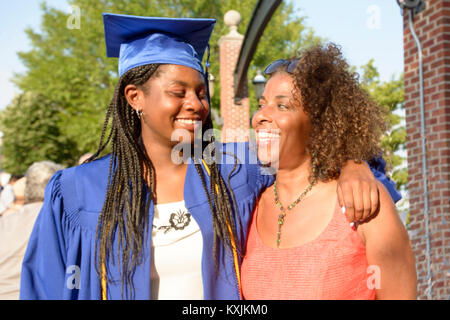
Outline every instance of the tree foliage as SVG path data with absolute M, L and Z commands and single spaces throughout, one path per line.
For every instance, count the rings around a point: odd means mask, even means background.
M 80 10 L 79 28 L 69 28 L 73 13 L 52 8 L 42 3 L 42 22 L 40 30 L 26 29 L 32 50 L 18 54 L 26 69 L 25 73 L 15 75 L 14 81 L 24 94 L 17 98 L 2 112 L 0 122 L 3 133 L 2 168 L 15 173 L 23 173 L 27 166 L 34 161 L 48 159 L 68 165 L 75 164 L 80 155 L 94 151 L 97 147 L 106 109 L 118 80 L 117 59 L 106 58 L 102 12 L 109 12 L 134 15 L 201 18 L 212 17 L 218 19 L 211 40 L 211 72 L 216 79 L 212 108 L 220 109 L 219 38 L 229 32 L 223 20 L 225 13 L 232 9 L 240 12 L 242 20 L 238 27 L 240 33 L 245 34 L 257 0 L 238 1 L 234 0 L 132 0 L 70 0 L 69 4 Z M 255 76 L 258 69 L 262 69 L 273 60 L 293 56 L 301 49 L 322 41 L 311 29 L 305 26 L 304 18 L 295 12 L 291 3 L 282 2 L 264 31 L 249 69 L 248 80 Z M 397 152 L 404 147 L 405 131 L 400 124 L 401 118 L 395 112 L 403 107 L 403 93 L 402 78 L 382 83 L 372 60 L 362 68 L 362 84 L 377 102 L 388 110 L 388 120 L 392 127 L 383 140 L 384 156 L 399 187 L 406 184 L 406 169 L 399 168 L 403 159 Z M 254 90 L 249 80 L 249 92 L 252 109 L 256 106 Z
M 393 77 L 390 81 L 385 82 L 381 82 L 379 78 L 379 73 L 374 64 L 373 58 L 365 65 L 361 67 L 361 83 L 364 89 L 368 91 L 373 99 L 384 109 L 386 116 L 386 121 L 390 128 L 383 138 L 381 144 L 383 151 L 383 156 L 387 163 L 387 169 L 390 174 L 397 185 L 397 189 L 405 189 L 407 184 L 407 169 L 404 165 L 406 158 L 405 152 L 406 140 L 406 129 L 404 123 L 404 117 L 401 112 L 404 108 L 404 97 L 403 74 L 397 79 Z
M 47 101 L 41 96 L 32 93 L 28 93 L 16 97 L 12 103 L 1 113 L 0 120 L 0 129 L 3 133 L 2 158 L 2 169 L 13 174 L 22 175 L 30 165 L 36 161 L 49 160 L 66 165 L 72 162 L 67 160 L 73 158 L 74 143 L 61 134 L 58 126 L 60 119 L 59 113 L 54 107 L 51 102 Z
M 80 9 L 79 28 L 69 28 L 75 12 L 64 12 L 42 4 L 42 21 L 40 30 L 27 29 L 26 33 L 31 43 L 31 50 L 17 53 L 27 70 L 23 73 L 15 75 L 14 81 L 23 93 L 30 93 L 35 99 L 46 102 L 40 106 L 51 106 L 52 117 L 56 117 L 53 130 L 46 131 L 47 139 L 41 138 L 34 140 L 42 150 L 53 150 L 54 156 L 50 157 L 49 153 L 39 154 L 48 158 L 55 158 L 66 164 L 75 164 L 79 156 L 85 153 L 94 151 L 97 147 L 106 109 L 112 97 L 115 86 L 118 80 L 117 59 L 106 58 L 102 12 L 109 12 L 132 15 L 201 18 L 212 17 L 218 20 L 210 42 L 211 48 L 211 71 L 216 79 L 215 92 L 211 106 L 218 109 L 220 105 L 219 52 L 218 39 L 229 32 L 223 21 L 224 14 L 231 9 L 237 10 L 243 17 L 238 29 L 244 35 L 257 0 L 238 1 L 234 0 L 150 0 L 68 0 L 71 7 Z M 304 19 L 295 13 L 292 5 L 283 2 L 278 9 L 267 27 L 259 44 L 248 74 L 249 80 L 256 74 L 256 70 L 261 69 L 272 60 L 293 55 L 299 48 L 319 40 L 312 31 L 304 26 Z M 18 140 L 21 136 L 13 138 L 7 137 L 9 128 L 15 124 L 4 120 L 5 139 L 10 139 L 3 150 L 4 167 L 19 172 L 23 161 L 16 161 L 31 155 L 27 151 L 21 156 L 7 145 L 27 145 Z M 16 116 L 20 118 L 19 113 L 12 110 L 20 105 L 17 101 L 12 103 L 4 113 L 3 118 Z M 53 141 L 70 142 L 70 144 L 58 149 Z M 249 87 L 250 98 L 254 100 L 251 81 Z M 26 105 L 34 105 L 33 101 Z M 36 159 L 35 155 L 29 159 Z

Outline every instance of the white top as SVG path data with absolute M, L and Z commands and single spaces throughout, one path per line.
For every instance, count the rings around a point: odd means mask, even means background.
M 19 211 L 12 212 L 4 216 L 0 217 L 0 300 L 15 300 L 19 299 L 20 285 L 20 277 L 22 266 L 22 262 L 35 221 L 42 206 L 43 202 L 34 202 L 23 206 Z
M 0 193 L 0 214 L 2 213 L 14 202 L 15 198 L 15 197 L 12 185 L 10 184 L 8 184 Z
M 151 299 L 166 300 L 194 300 L 203 299 L 203 294 L 202 271 L 201 265 L 202 261 L 202 246 L 203 248 L 202 236 L 198 225 L 186 208 L 184 201 L 161 204 L 155 206 L 152 233 L 152 247 L 151 282 Z

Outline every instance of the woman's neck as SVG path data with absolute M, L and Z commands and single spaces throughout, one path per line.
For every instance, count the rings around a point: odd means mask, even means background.
M 155 143 L 150 143 L 144 139 L 143 143 L 148 156 L 151 161 L 156 172 L 170 172 L 174 173 L 179 170 L 181 170 L 186 167 L 185 161 L 180 163 L 179 159 L 174 159 L 173 157 L 177 158 L 182 156 L 174 155 L 173 148 L 175 146 Z
M 277 184 L 281 186 L 288 186 L 293 184 L 297 185 L 302 184 L 307 184 L 309 183 L 308 179 L 312 171 L 311 164 L 311 160 L 310 156 L 307 156 L 295 162 L 291 161 L 290 166 L 279 166 L 276 176 Z

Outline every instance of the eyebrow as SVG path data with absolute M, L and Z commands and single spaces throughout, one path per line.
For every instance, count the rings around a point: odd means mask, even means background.
M 281 99 L 285 98 L 290 99 L 291 97 L 292 96 L 282 95 L 278 95 L 274 97 L 276 98 L 274 99 Z M 266 100 L 266 99 L 263 95 L 262 97 L 261 95 L 260 100 Z
M 184 87 L 190 87 L 190 83 L 189 85 L 187 82 L 180 80 L 174 80 L 170 81 L 168 85 L 171 86 L 169 85 L 174 85 L 174 84 L 183 86 Z M 202 81 L 199 85 L 199 87 L 206 87 L 206 84 L 203 82 Z
M 285 95 L 278 95 L 274 98 L 279 99 L 286 98 L 290 99 L 292 97 Z
M 188 86 L 188 83 L 185 82 L 180 80 L 173 80 L 169 82 L 169 85 L 176 84 L 183 86 L 186 86 L 184 87 Z

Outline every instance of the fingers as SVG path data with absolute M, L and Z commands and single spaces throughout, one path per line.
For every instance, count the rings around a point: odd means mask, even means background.
M 358 220 L 364 220 L 370 216 L 371 214 L 372 209 L 371 194 L 371 184 L 367 182 L 363 182 L 359 185 L 361 185 L 361 196 L 362 206 L 361 215 Z
M 363 205 L 364 207 L 362 217 L 359 219 L 363 221 L 372 215 L 372 208 L 371 195 L 370 186 L 367 186 L 367 189 L 363 191 Z
M 362 181 L 359 187 L 353 189 L 354 192 L 356 192 L 355 200 L 355 216 L 361 221 L 366 221 L 373 217 L 376 213 L 378 209 L 379 205 L 379 198 L 378 187 L 376 182 L 368 182 Z M 358 200 L 356 200 L 357 197 L 362 197 L 362 207 L 360 208 L 358 204 Z M 355 191 L 356 189 L 360 189 L 360 191 Z
M 362 187 L 361 183 L 356 183 L 358 184 L 352 186 L 353 199 L 354 213 L 354 220 L 352 220 L 352 222 L 356 222 L 360 220 L 363 216 L 364 212 L 364 203 L 363 196 Z
M 350 163 L 343 166 L 338 182 L 338 198 L 340 206 L 345 206 L 346 211 L 345 213 L 349 222 L 366 221 L 375 215 L 378 211 L 379 206 L 378 185 L 370 169 L 367 164 L 361 165 L 354 165 Z
M 346 209 L 343 192 L 339 184 L 338 184 L 337 188 L 338 202 L 341 209 L 342 214 L 346 215 Z M 349 226 L 353 228 L 354 224 L 352 221 Z M 348 221 L 348 216 L 347 219 Z
M 337 188 L 337 192 L 339 207 L 344 208 L 345 208 L 343 195 L 340 185 L 338 184 Z
M 379 204 L 378 189 L 376 183 L 372 183 L 364 181 L 358 181 L 360 182 L 338 184 L 337 191 L 339 205 L 345 208 L 345 212 L 348 222 L 361 222 L 373 216 L 377 211 Z
M 370 217 L 373 217 L 377 213 L 380 206 L 380 200 L 378 187 L 377 183 L 374 182 L 371 187 L 370 195 L 371 207 Z
M 342 200 L 342 204 L 345 208 L 345 214 L 347 218 L 348 221 L 351 222 L 355 221 L 354 205 L 353 192 L 351 187 L 349 184 L 343 183 L 345 184 L 338 185 L 338 199 L 340 193 L 340 197 Z

